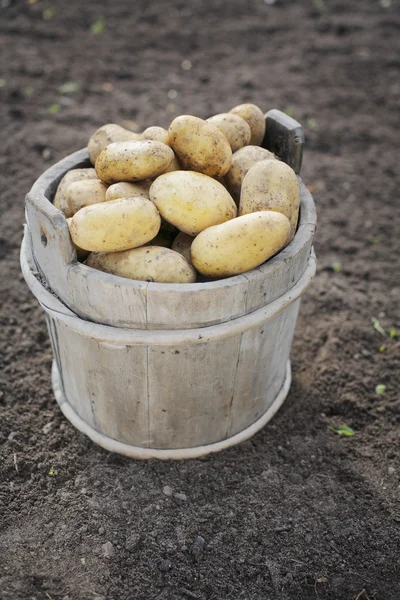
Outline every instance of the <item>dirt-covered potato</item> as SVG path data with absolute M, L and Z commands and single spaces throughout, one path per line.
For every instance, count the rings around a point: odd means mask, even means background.
M 243 215 L 262 210 L 270 210 L 283 213 L 289 220 L 294 212 L 297 212 L 300 204 L 300 191 L 296 174 L 290 166 L 283 162 L 275 160 L 265 160 L 255 164 L 250 168 L 245 177 L 242 184 L 239 208 L 239 215 Z
M 157 207 L 164 219 L 185 233 L 194 236 L 207 227 L 221 223 L 234 218 L 237 213 L 237 208 L 228 191 L 216 180 L 203 174 L 192 171 L 176 171 L 159 176 L 153 183 L 150 189 L 150 199 Z
M 69 171 L 64 175 L 59 184 L 53 201 L 54 206 L 63 212 L 68 219 L 72 214 L 69 208 L 68 201 L 66 194 L 67 187 L 72 183 L 77 181 L 91 179 L 98 179 L 96 172 L 94 168 L 84 168 L 80 169 L 74 169 Z
M 180 232 L 174 240 L 172 245 L 172 249 L 180 254 L 191 264 L 191 255 L 190 251 L 192 243 L 193 243 L 194 237 L 190 236 L 186 233 Z
M 257 162 L 268 159 L 276 159 L 275 155 L 269 151 L 258 146 L 250 145 L 242 148 L 233 154 L 231 167 L 225 177 L 225 181 L 230 192 L 236 203 L 239 203 L 242 183 L 245 176 L 251 167 Z
M 152 180 L 145 180 L 143 181 L 139 181 L 135 183 L 121 182 L 113 184 L 109 186 L 106 192 L 106 201 L 108 201 L 126 197 L 135 196 L 140 196 L 149 199 L 149 190 Z
M 86 206 L 106 201 L 106 192 L 108 187 L 105 183 L 98 179 L 86 179 L 73 182 L 68 185 L 65 192 L 68 204 L 69 210 L 72 215 L 82 208 Z
M 111 144 L 105 148 L 97 158 L 95 167 L 99 178 L 107 183 L 126 182 L 133 182 L 156 177 L 166 171 L 170 165 L 174 157 L 173 150 L 161 142 L 149 140 L 118 142 Z
M 238 115 L 246 121 L 250 127 L 251 131 L 251 135 L 250 144 L 259 146 L 263 141 L 265 133 L 265 127 L 266 127 L 264 115 L 260 108 L 253 104 L 247 103 L 236 106 L 229 112 Z
M 100 153 L 110 144 L 115 142 L 132 141 L 141 139 L 141 135 L 128 130 L 116 124 L 106 124 L 101 127 L 93 134 L 89 140 L 88 145 L 89 158 L 93 165 L 95 165 L 96 160 Z
M 155 237 L 160 229 L 161 218 L 158 211 L 153 203 L 143 197 L 129 197 L 87 206 L 76 213 L 68 222 L 72 241 L 81 248 L 93 252 L 108 252 L 121 251 L 141 246 Z
M 156 126 L 151 126 L 144 130 L 141 136 L 143 140 L 144 139 L 152 140 L 161 142 L 169 146 L 169 135 L 167 130 L 162 127 Z
M 250 127 L 246 121 L 238 115 L 231 113 L 222 113 L 210 117 L 207 121 L 218 128 L 226 137 L 230 145 L 233 153 L 245 146 L 250 143 L 251 135 L 251 131 Z
M 286 244 L 290 228 L 289 219 L 280 213 L 271 211 L 261 211 L 238 217 L 225 223 L 208 228 L 199 234 L 192 243 L 191 250 L 192 265 L 204 276 L 222 278 L 244 273 L 259 266 L 279 251 Z
M 119 276 L 137 280 L 164 283 L 194 283 L 196 280 L 196 273 L 192 266 L 179 254 L 168 248 L 164 248 L 157 246 L 146 246 L 121 252 L 103 253 L 94 253 L 90 254 L 86 262 L 88 266 Z
M 228 170 L 230 166 L 232 156 L 232 152 L 228 141 L 224 135 L 217 127 L 199 118 L 189 115 L 183 115 L 174 119 L 171 124 L 169 130 L 169 142 L 184 169 L 196 171 L 211 176 L 223 176 Z

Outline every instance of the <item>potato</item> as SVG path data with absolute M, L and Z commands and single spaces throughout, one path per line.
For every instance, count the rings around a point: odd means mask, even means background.
M 129 119 L 125 120 L 124 120 L 119 123 L 119 126 L 132 132 L 136 133 L 141 136 L 140 129 L 138 124 L 136 121 Z
M 119 276 L 137 280 L 165 283 L 194 283 L 196 280 L 196 273 L 192 266 L 179 254 L 170 249 L 156 246 L 145 246 L 143 247 L 122 252 L 102 253 L 94 253 L 90 254 L 86 262 L 88 266 Z
M 93 252 L 108 252 L 121 251 L 141 246 L 155 237 L 160 229 L 161 220 L 158 211 L 153 203 L 143 197 L 128 197 L 88 206 L 77 212 L 69 222 L 69 227 L 72 241 L 81 248 Z
M 135 183 L 121 182 L 113 184 L 109 186 L 106 192 L 106 201 L 114 200 L 125 197 L 136 196 L 140 196 L 149 199 L 149 189 L 152 182 L 151 180 L 146 180 L 142 181 L 139 181 Z
M 251 131 L 251 135 L 250 144 L 258 146 L 262 144 L 265 133 L 265 120 L 264 115 L 260 108 L 253 104 L 247 103 L 236 106 L 229 112 L 238 115 L 246 121 L 250 127 Z
M 94 168 L 85 168 L 81 169 L 74 169 L 69 171 L 64 175 L 59 184 L 53 201 L 54 206 L 63 212 L 68 219 L 72 214 L 69 208 L 68 201 L 66 195 L 66 190 L 69 184 L 76 181 L 91 179 L 98 179 L 96 172 Z
M 176 171 L 159 176 L 153 183 L 150 189 L 150 198 L 157 207 L 164 219 L 189 235 L 195 236 L 205 228 L 224 222 L 235 217 L 237 213 L 236 206 L 229 193 L 223 186 L 211 177 L 192 171 Z
M 95 165 L 96 160 L 100 153 L 111 143 L 124 141 L 141 139 L 140 134 L 135 133 L 124 128 L 116 124 L 106 124 L 101 127 L 93 134 L 89 140 L 88 145 L 89 158 L 93 165 Z
M 169 138 L 170 144 L 182 165 L 184 169 L 196 171 L 211 176 L 223 176 L 228 170 L 230 166 L 232 156 L 232 152 L 229 143 L 224 135 L 213 125 L 199 118 L 188 115 L 183 115 L 174 119 L 171 124 L 169 130 Z
M 124 182 L 132 182 L 155 177 L 165 172 L 170 165 L 174 157 L 173 150 L 161 142 L 149 140 L 138 141 L 116 142 L 106 147 L 97 158 L 95 167 L 99 178 L 107 183 Z
M 292 168 L 285 163 L 275 160 L 265 160 L 255 164 L 250 168 L 245 177 L 242 184 L 239 208 L 239 215 L 242 215 L 262 210 L 270 210 L 283 213 L 289 220 L 294 212 L 298 210 L 300 203 L 300 190 L 296 175 Z
M 276 159 L 275 155 L 269 151 L 258 146 L 249 145 L 242 148 L 233 154 L 231 167 L 225 177 L 225 181 L 230 192 L 236 203 L 239 203 L 242 182 L 249 169 L 257 162 L 268 159 Z
M 65 193 L 67 199 L 69 210 L 72 215 L 82 208 L 86 206 L 106 201 L 106 192 L 108 187 L 105 183 L 98 179 L 88 179 L 86 180 L 76 181 L 69 184 Z
M 218 128 L 226 137 L 230 145 L 233 153 L 245 146 L 250 143 L 251 135 L 251 129 L 247 122 L 238 115 L 230 113 L 222 113 L 209 118 L 207 121 Z
M 271 211 L 261 211 L 242 216 L 222 224 L 211 227 L 200 233 L 193 242 L 191 248 L 191 257 L 193 266 L 202 274 L 211 277 L 227 277 L 246 272 L 262 264 L 280 250 L 286 243 L 290 228 L 289 219 L 280 213 Z
M 151 126 L 144 130 L 141 137 L 144 139 L 152 140 L 161 142 L 169 146 L 169 135 L 167 130 L 162 127 L 156 126 Z
M 185 233 L 180 232 L 175 239 L 172 245 L 172 249 L 180 254 L 191 264 L 191 256 L 190 251 L 194 238 Z

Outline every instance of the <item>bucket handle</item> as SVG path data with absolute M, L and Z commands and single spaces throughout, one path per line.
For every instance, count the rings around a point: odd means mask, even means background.
M 276 109 L 272 109 L 265 114 L 266 130 L 262 146 L 275 154 L 286 163 L 299 175 L 301 170 L 303 150 L 305 142 L 303 129 L 299 122 L 281 111 Z

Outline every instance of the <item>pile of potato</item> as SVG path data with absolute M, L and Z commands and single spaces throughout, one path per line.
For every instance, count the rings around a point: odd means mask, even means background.
M 262 111 L 254 104 L 243 104 L 226 113 L 215 115 L 205 121 L 194 116 L 184 115 L 173 119 L 168 131 L 160 127 L 149 127 L 141 135 L 114 124 L 103 125 L 89 140 L 88 149 L 93 168 L 71 170 L 60 181 L 53 204 L 64 212 L 78 257 L 91 267 L 116 275 L 132 279 L 165 283 L 194 283 L 199 273 L 203 278 L 222 278 L 244 273 L 262 264 L 288 244 L 295 235 L 299 211 L 300 195 L 298 182 L 294 171 L 269 151 L 261 147 L 265 131 L 265 121 Z

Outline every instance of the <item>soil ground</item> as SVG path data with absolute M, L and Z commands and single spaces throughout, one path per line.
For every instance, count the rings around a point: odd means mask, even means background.
M 399 540 L 399 337 L 384 336 L 371 325 L 375 317 L 386 332 L 399 326 L 399 167 L 398 136 L 400 23 L 398 0 L 264 2 L 260 0 L 229 0 L 80 2 L 3 0 L 0 4 L 0 188 L 1 192 L 0 425 L 1 458 L 0 469 L 0 600 L 355 600 L 396 600 L 400 597 Z M 185 462 L 136 462 L 103 452 L 68 424 L 55 404 L 50 383 L 51 353 L 42 312 L 19 273 L 19 253 L 24 217 L 23 197 L 37 176 L 52 163 L 84 145 L 91 132 L 103 123 L 134 119 L 140 128 L 153 124 L 167 125 L 173 116 L 187 112 L 205 117 L 245 101 L 287 110 L 303 123 L 308 141 L 302 174 L 318 203 L 319 225 L 315 243 L 319 271 L 303 302 L 292 353 L 294 380 L 287 402 L 271 423 L 251 440 L 222 454 Z M 345 423 L 356 431 L 353 437 L 338 436 L 328 428 Z M 80 84 L 74 94 L 58 91 L 67 81 Z M 374 392 L 377 385 L 386 385 L 384 394 Z M 191 61 L 191 69 L 182 68 L 182 60 Z M 164 486 L 171 486 L 172 496 L 164 495 Z M 94 22 L 99 33 L 88 32 Z

